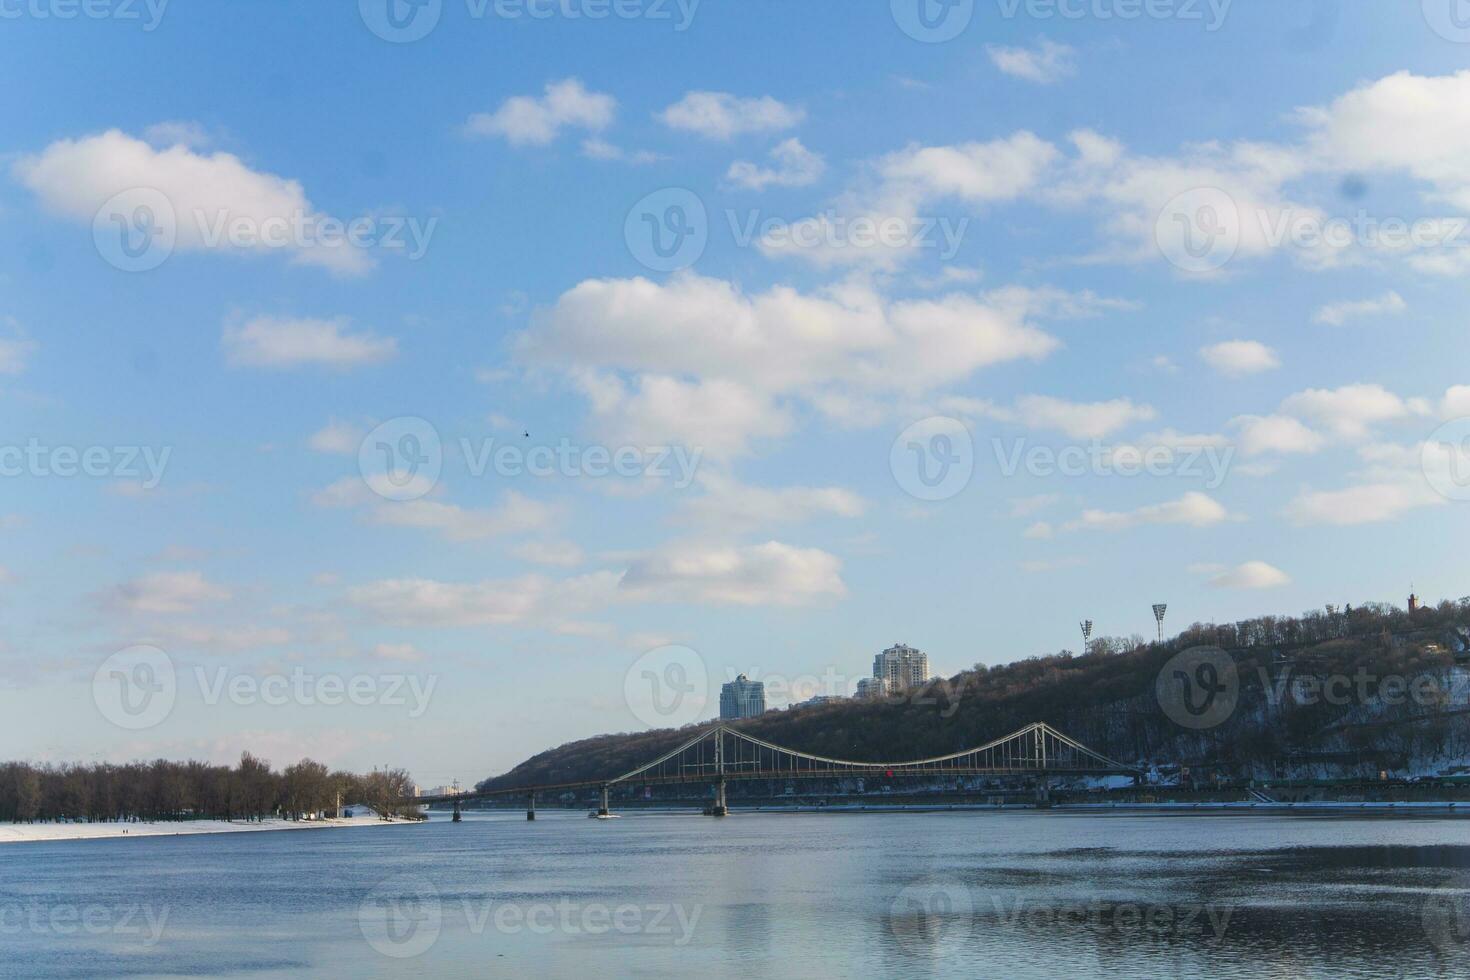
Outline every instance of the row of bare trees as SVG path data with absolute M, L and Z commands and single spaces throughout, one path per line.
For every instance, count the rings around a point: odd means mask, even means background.
M 365 804 L 382 814 L 407 812 L 398 802 L 414 793 L 412 781 L 404 770 L 374 771 L 366 775 L 334 770 L 307 758 L 276 773 L 267 762 L 246 752 L 235 767 L 196 762 L 155 761 L 150 763 L 38 765 L 22 762 L 0 763 L 0 821 L 23 822 L 67 820 L 95 822 L 108 821 L 209 819 L 256 820 L 268 817 L 299 819 L 311 814 L 332 813 L 338 804 Z

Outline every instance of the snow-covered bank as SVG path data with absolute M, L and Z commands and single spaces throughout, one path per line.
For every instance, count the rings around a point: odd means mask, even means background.
M 274 819 L 259 821 L 233 821 L 209 820 L 158 822 L 56 823 L 15 824 L 0 823 L 0 844 L 26 842 L 208 834 L 242 832 L 300 830 L 316 830 L 393 825 L 410 825 L 418 822 L 405 820 L 384 821 L 369 811 L 360 816 L 312 821 L 293 821 Z

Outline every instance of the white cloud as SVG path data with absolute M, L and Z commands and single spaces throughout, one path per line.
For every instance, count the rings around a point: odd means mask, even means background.
M 572 542 L 556 540 L 538 540 L 524 542 L 509 549 L 512 555 L 522 560 L 541 565 L 565 567 L 573 567 L 583 564 L 587 558 L 581 548 Z
M 1365 484 L 1334 491 L 1304 492 L 1297 496 L 1286 509 L 1286 515 L 1297 523 L 1348 526 L 1391 521 L 1416 508 L 1446 503 L 1421 482 L 1418 486 L 1408 480 Z
M 1275 350 L 1257 341 L 1235 340 L 1220 343 L 1202 348 L 1199 353 L 1202 359 L 1217 372 L 1228 377 L 1238 377 L 1279 368 L 1280 361 Z
M 366 251 L 322 233 L 267 236 L 270 228 L 319 228 L 324 221 L 335 220 L 315 210 L 299 182 L 249 168 L 237 157 L 229 153 L 199 154 L 180 142 L 161 150 L 115 129 L 96 136 L 55 142 L 37 155 L 22 157 L 14 166 L 14 175 L 50 210 L 90 224 L 106 202 L 122 192 L 145 188 L 159 191 L 172 205 L 173 215 L 154 213 L 155 226 L 166 232 L 171 222 L 177 251 L 194 251 L 289 252 L 294 262 L 324 266 L 338 273 L 362 274 L 373 264 Z M 216 232 L 238 224 L 258 231 L 251 244 Z
M 638 165 L 650 164 L 664 159 L 660 154 L 645 150 L 629 151 L 599 138 L 588 138 L 582 142 L 582 154 L 591 159 L 622 162 Z
M 774 489 L 743 484 L 724 474 L 707 472 L 699 480 L 704 490 L 702 495 L 684 500 L 680 509 L 683 518 L 725 533 L 762 527 L 770 524 L 802 522 L 822 516 L 853 518 L 863 516 L 868 503 L 854 492 L 838 487 L 789 487 Z
M 732 283 L 686 274 L 661 284 L 642 279 L 585 281 L 566 293 L 518 339 L 519 352 L 529 361 L 561 367 L 586 394 L 605 434 L 645 445 L 673 442 L 700 447 L 715 455 L 745 452 L 752 439 L 784 435 L 793 425 L 787 398 L 856 409 L 871 397 L 917 397 L 966 378 L 981 368 L 1023 359 L 1040 360 L 1059 344 L 1014 312 L 998 310 L 980 298 L 959 294 L 933 299 L 890 302 L 865 284 L 843 283 L 809 295 L 784 286 L 748 296 Z M 614 372 L 631 372 L 633 380 L 620 379 Z
M 478 113 L 471 116 L 464 127 L 469 135 L 484 137 L 502 137 L 514 146 L 542 146 L 552 143 L 564 128 L 578 128 L 599 133 L 612 124 L 616 111 L 616 100 L 610 95 L 590 92 L 577 77 L 546 84 L 543 97 L 517 96 L 509 98 L 493 113 Z
M 1046 540 L 1054 537 L 1055 533 L 1053 525 L 1045 521 L 1040 521 L 1032 524 L 1023 532 L 1023 537 L 1034 540 Z
M 1119 530 L 1145 525 L 1185 525 L 1195 527 L 1208 527 L 1231 519 L 1226 509 L 1211 497 L 1199 492 L 1189 492 L 1176 501 L 1142 507 L 1128 512 L 1110 512 L 1099 510 L 1087 510 L 1076 520 L 1064 525 L 1065 530 L 1091 529 L 1106 530 Z
M 1313 453 L 1321 449 L 1325 443 L 1323 437 L 1296 419 L 1287 416 L 1273 415 L 1269 416 L 1241 416 L 1232 420 L 1229 426 L 1236 431 L 1236 441 L 1243 455 L 1250 457 L 1270 453 L 1280 454 Z
M 619 585 L 623 592 L 646 600 L 691 602 L 745 606 L 800 606 L 846 596 L 839 558 L 817 549 L 804 549 L 773 541 L 753 546 L 671 545 L 633 561 Z
M 1008 47 L 993 45 L 987 46 L 987 52 L 993 64 L 1004 74 L 1040 84 L 1051 84 L 1075 74 L 1075 48 L 1043 38 L 1035 48 Z
M 114 587 L 107 596 L 109 603 L 134 612 L 167 614 L 188 613 L 206 603 L 226 600 L 232 596 L 228 589 L 210 582 L 198 571 L 151 573 Z
M 20 375 L 26 370 L 37 347 L 34 341 L 30 340 L 18 322 L 10 317 L 0 317 L 0 375 Z
M 1023 396 L 1016 401 L 1016 419 L 1030 428 L 1059 430 L 1073 439 L 1095 439 L 1105 437 L 1136 422 L 1153 420 L 1157 414 L 1151 406 L 1137 405 L 1127 398 L 1095 403 L 1078 403 L 1047 396 Z
M 1325 305 L 1317 310 L 1313 318 L 1314 323 L 1336 326 L 1342 326 L 1350 319 L 1357 318 L 1400 314 L 1407 310 L 1407 304 L 1397 292 L 1391 291 L 1377 298 L 1359 301 L 1348 301 Z
M 327 454 L 344 455 L 357 455 L 365 432 L 353 425 L 332 420 L 327 425 L 313 434 L 308 441 L 308 447 L 314 451 Z
M 347 318 L 321 319 L 260 316 L 240 323 L 226 324 L 222 341 L 230 364 L 236 366 L 282 369 L 316 366 L 343 369 L 379 363 L 391 359 L 397 352 L 397 340 L 366 333 L 350 333 Z
M 424 628 L 501 626 L 528 622 L 554 622 L 560 617 L 588 607 L 606 605 L 615 595 L 618 576 L 608 571 L 559 581 L 540 575 L 467 583 L 453 583 L 424 579 L 383 580 L 347 590 L 347 602 L 383 625 Z
M 1265 562 L 1257 560 L 1246 562 L 1236 567 L 1225 570 L 1210 580 L 1208 584 L 1212 588 L 1243 590 L 1257 590 L 1281 587 L 1291 583 L 1291 577 L 1279 569 Z
M 770 155 L 775 165 L 771 167 L 762 167 L 752 162 L 738 161 L 731 165 L 726 175 L 728 180 L 740 187 L 756 190 L 763 190 L 770 186 L 787 187 L 804 187 L 816 183 L 826 171 L 826 163 L 822 156 L 809 150 L 795 137 L 781 143 L 771 151 Z
M 698 134 L 709 139 L 728 140 L 739 134 L 778 131 L 793 128 L 805 119 L 805 112 L 768 96 L 756 98 L 740 98 L 728 93 L 704 91 L 690 91 L 678 102 L 665 109 L 658 117 L 669 127 Z
M 169 120 L 148 126 L 144 131 L 144 136 L 150 144 L 162 148 L 179 145 L 196 150 L 202 149 L 210 145 L 213 141 L 206 128 L 196 121 L 178 120 Z
M 1332 389 L 1311 389 L 1292 395 L 1282 403 L 1282 411 L 1311 421 L 1342 439 L 1358 439 L 1367 436 L 1373 425 L 1405 418 L 1415 414 L 1413 406 L 1378 384 L 1355 384 Z
M 1013 498 L 1010 502 L 1010 516 L 1019 518 L 1030 516 L 1053 506 L 1062 499 L 1060 494 L 1048 493 L 1021 498 Z
M 436 531 L 448 541 L 465 542 L 542 530 L 551 523 L 557 512 L 556 508 L 513 491 L 506 491 L 495 508 L 472 508 L 426 499 L 395 502 L 383 501 L 373 506 L 367 519 L 374 524 Z

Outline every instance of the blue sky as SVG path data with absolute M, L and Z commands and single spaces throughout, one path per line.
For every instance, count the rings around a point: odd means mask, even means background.
M 670 720 L 627 702 L 647 666 L 702 669 L 710 686 L 736 672 L 849 686 L 893 640 L 921 646 L 942 673 L 1076 646 L 1079 618 L 1112 635 L 1152 632 L 1151 602 L 1168 601 L 1170 626 L 1341 603 L 1470 593 L 1458 560 L 1468 523 L 1459 419 L 1470 415 L 1464 318 L 1470 188 L 1470 51 L 1444 4 L 1157 3 L 1146 16 L 1126 0 L 929 7 L 953 39 L 933 44 L 906 34 L 915 3 L 626 2 L 627 17 L 568 17 L 604 8 L 570 0 L 543 19 L 453 1 L 397 11 L 423 38 L 380 37 L 382 4 L 98 5 L 70 20 L 60 0 L 0 5 L 3 143 L 0 154 L 0 447 L 42 447 L 0 480 L 0 698 L 11 754 L 49 759 L 312 754 L 342 766 L 407 765 L 426 784 L 482 777 L 552 743 Z M 120 728 L 104 701 L 142 659 L 176 678 L 161 716 Z M 251 694 L 251 685 L 303 675 L 365 684 L 363 705 Z M 566 457 L 540 477 L 492 462 L 505 446 Z M 385 484 L 378 443 L 439 465 L 436 480 L 394 455 L 400 485 Z M 654 253 L 649 227 L 692 233 L 669 263 Z M 94 452 L 99 475 L 70 475 L 57 447 Z M 333 247 L 326 218 L 356 223 L 359 244 Z M 638 476 L 589 474 L 620 448 Z M 1079 472 L 1051 474 L 1032 452 L 1069 454 Z M 931 493 L 914 467 L 936 476 L 944 456 L 958 475 Z M 1114 467 L 1147 453 L 1157 473 L 1119 477 Z M 150 269 L 129 272 L 122 231 Z M 426 704 L 392 703 L 416 683 Z M 241 691 L 209 698 L 221 677 Z

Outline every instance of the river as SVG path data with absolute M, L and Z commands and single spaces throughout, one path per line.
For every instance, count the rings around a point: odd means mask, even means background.
M 794 977 L 1130 978 L 1143 976 L 1384 978 L 1470 976 L 1470 821 L 1441 818 L 1057 813 L 736 814 L 724 820 L 658 812 L 594 822 L 579 813 L 543 810 L 534 824 L 515 813 L 471 814 L 463 822 L 334 831 L 17 844 L 0 850 L 0 977 L 296 977 L 308 972 L 341 977 Z

